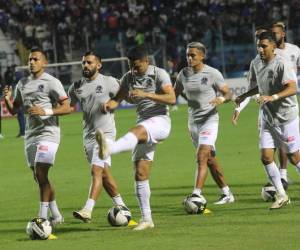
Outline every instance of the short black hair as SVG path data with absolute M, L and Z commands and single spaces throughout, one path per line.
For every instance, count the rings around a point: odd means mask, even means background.
M 87 56 L 91 56 L 92 55 L 96 57 L 99 61 L 101 64 L 101 56 L 97 53 L 91 50 L 92 51 L 89 51 L 85 52 L 84 56 L 86 57 Z
M 45 52 L 42 48 L 38 47 L 33 47 L 30 49 L 30 53 L 37 52 L 42 53 L 40 54 L 44 54 L 43 55 L 47 61 L 47 56 Z
M 127 56 L 130 61 L 140 60 L 146 58 L 144 57 L 148 57 L 148 51 L 146 47 L 142 45 L 137 45 L 139 46 L 136 46 L 132 48 L 128 51 Z
M 264 31 L 266 32 L 262 32 L 258 37 L 259 40 L 263 40 L 266 39 L 272 42 L 276 42 L 275 34 L 273 32 L 269 31 Z

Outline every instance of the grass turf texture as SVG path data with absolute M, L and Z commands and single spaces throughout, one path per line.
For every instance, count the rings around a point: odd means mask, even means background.
M 0 185 L 0 249 L 147 249 L 298 249 L 298 233 L 300 229 L 300 205 L 299 178 L 293 166 L 289 166 L 289 176 L 294 182 L 288 189 L 293 203 L 277 211 L 268 211 L 270 204 L 263 202 L 260 197 L 261 188 L 267 181 L 259 159 L 257 127 L 257 105 L 251 102 L 249 107 L 242 113 L 237 128 L 230 123 L 233 107 L 232 103 L 220 107 L 220 124 L 217 145 L 217 154 L 225 172 L 225 176 L 236 198 L 236 203 L 222 206 L 212 205 L 219 195 L 219 191 L 209 175 L 204 191 L 211 213 L 206 215 L 186 215 L 181 204 L 184 197 L 192 192 L 195 166 L 194 149 L 188 135 L 187 125 L 187 106 L 180 106 L 178 111 L 171 113 L 172 121 L 172 131 L 170 136 L 163 144 L 158 145 L 150 181 L 152 193 L 151 200 L 155 229 L 141 232 L 135 232 L 128 228 L 113 228 L 107 223 L 106 214 L 112 203 L 104 190 L 96 204 L 91 224 L 84 224 L 72 218 L 72 211 L 81 208 L 85 202 L 90 181 L 89 168 L 82 149 L 82 140 L 81 113 L 61 117 L 62 137 L 54 168 L 49 173 L 55 185 L 58 204 L 65 218 L 65 223 L 56 228 L 55 233 L 59 239 L 55 241 L 30 241 L 25 232 L 26 223 L 38 214 L 38 189 L 25 162 L 22 139 L 15 138 L 17 131 L 17 121 L 11 118 L 3 121 L 2 130 L 5 137 L 0 143 L 0 162 L 1 166 Z M 120 191 L 132 213 L 134 219 L 139 220 L 140 214 L 133 188 L 133 175 L 130 152 L 113 156 L 112 171 L 118 183 Z M 116 111 L 116 121 L 118 129 L 118 137 L 124 134 L 135 123 L 135 109 Z

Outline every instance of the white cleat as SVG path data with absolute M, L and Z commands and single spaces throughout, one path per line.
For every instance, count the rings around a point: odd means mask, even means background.
M 82 221 L 85 223 L 90 223 L 91 219 L 91 211 L 90 211 L 86 209 L 82 209 L 78 211 L 73 211 L 73 217 Z
M 152 220 L 151 221 L 141 220 L 138 224 L 133 230 L 136 231 L 140 231 L 150 228 L 154 228 L 154 224 Z
M 64 223 L 64 219 L 63 216 L 59 216 L 57 217 L 50 217 L 49 220 L 52 227 L 55 227 L 56 225 Z
M 232 193 L 231 193 L 228 195 L 222 194 L 219 199 L 218 201 L 214 202 L 214 204 L 219 205 L 221 205 L 229 203 L 233 203 L 235 201 L 234 197 Z
M 99 129 L 97 129 L 95 133 L 95 137 L 98 144 L 99 152 L 98 150 L 98 155 L 101 160 L 105 159 L 110 155 L 109 150 L 109 149 L 104 133 Z
M 290 203 L 290 200 L 289 196 L 285 194 L 284 196 L 278 196 L 275 202 L 271 205 L 270 209 L 272 210 L 273 209 L 279 209 L 284 206 Z

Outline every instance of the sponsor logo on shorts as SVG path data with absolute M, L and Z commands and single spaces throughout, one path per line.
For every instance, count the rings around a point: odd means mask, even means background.
M 295 140 L 295 136 L 290 136 L 287 138 L 287 142 L 291 142 Z
M 211 135 L 211 131 L 204 131 L 200 133 L 201 136 L 206 135 Z
M 43 152 L 39 152 L 38 154 L 38 158 L 47 158 L 47 154 Z
M 39 145 L 38 148 L 39 151 L 48 151 L 48 146 L 44 145 Z

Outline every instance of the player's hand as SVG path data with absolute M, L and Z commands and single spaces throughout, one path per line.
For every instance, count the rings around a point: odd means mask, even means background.
M 5 99 L 8 100 L 10 100 L 12 95 L 12 86 L 8 86 L 6 85 L 3 90 L 3 94 Z
M 131 90 L 129 93 L 129 97 L 133 99 L 142 98 L 146 98 L 148 94 L 148 93 L 142 90 L 138 89 L 133 89 L 135 90 Z
M 101 112 L 105 114 L 109 112 L 113 112 L 115 108 L 116 109 L 118 107 L 119 103 L 113 100 L 109 100 L 108 102 L 104 103 L 101 104 L 100 107 Z
M 235 110 L 233 114 L 231 119 L 232 123 L 232 124 L 236 126 L 237 124 L 237 123 L 240 113 L 239 111 Z
M 209 102 L 211 104 L 215 106 L 217 106 L 224 103 L 225 99 L 224 97 L 218 97 L 214 99 Z
M 271 96 L 259 96 L 257 100 L 257 102 L 261 105 L 262 105 L 266 103 L 274 101 L 274 98 Z
M 28 108 L 28 111 L 27 109 L 28 114 L 33 115 L 37 115 L 42 116 L 46 115 L 45 111 L 41 106 L 33 105 L 32 107 Z

